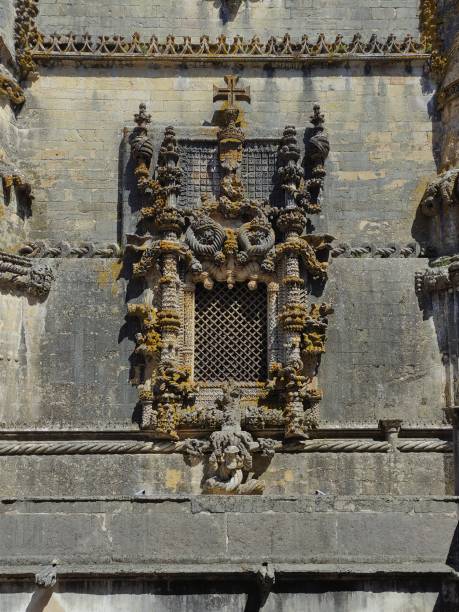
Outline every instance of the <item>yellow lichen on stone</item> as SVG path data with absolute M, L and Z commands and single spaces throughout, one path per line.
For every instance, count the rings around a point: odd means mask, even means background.
M 179 470 L 171 469 L 166 469 L 166 487 L 173 492 L 177 492 L 178 485 L 182 482 L 182 474 Z

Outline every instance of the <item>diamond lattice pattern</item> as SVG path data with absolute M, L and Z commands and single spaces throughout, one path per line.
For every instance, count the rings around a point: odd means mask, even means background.
M 255 290 L 249 290 L 246 284 L 236 284 L 232 290 L 224 284 L 216 282 L 212 290 L 207 290 L 200 285 L 196 286 L 195 327 L 195 379 L 210 382 L 234 380 L 239 381 L 260 381 L 267 379 L 267 305 L 266 290 L 263 286 Z

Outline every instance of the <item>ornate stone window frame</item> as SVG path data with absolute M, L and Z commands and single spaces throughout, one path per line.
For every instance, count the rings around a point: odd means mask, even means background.
M 228 75 L 222 88 L 214 87 L 214 100 L 225 100 L 217 133 L 219 174 L 218 194 L 202 194 L 200 206 L 187 211 L 178 204 L 184 175 L 179 161 L 181 152 L 174 127 L 166 127 L 154 176 L 149 173 L 154 148 L 147 126 L 151 119 L 142 104 L 135 118 L 138 127 L 131 133 L 130 141 L 140 199 L 143 232 L 130 237 L 129 247 L 142 256 L 133 266 L 133 276 L 145 277 L 147 289 L 144 304 L 129 304 L 129 313 L 140 320 L 141 332 L 137 334 L 135 352 L 145 360 L 142 376 L 137 380 L 142 417 L 141 426 L 155 437 L 184 441 L 184 449 L 192 454 L 210 451 L 208 477 L 203 489 L 211 493 L 262 493 L 263 483 L 249 476 L 254 448 L 271 455 L 279 441 L 259 437 L 275 428 L 286 439 L 306 438 L 317 425 L 317 404 L 321 398 L 316 375 L 324 345 L 330 305 L 310 303 L 308 295 L 313 281 L 325 282 L 332 236 L 304 234 L 308 214 L 317 214 L 321 209 L 320 197 L 325 175 L 324 162 L 330 149 L 321 109 L 315 105 L 308 134 L 307 154 L 301 164 L 296 128 L 286 125 L 279 143 L 275 173 L 276 190 L 269 201 L 248 198 L 240 172 L 245 142 L 237 101 L 250 102 L 250 88 L 240 86 L 238 76 Z M 269 371 L 266 381 L 197 384 L 193 377 L 195 288 L 199 282 L 209 289 L 215 281 L 227 283 L 228 288 L 245 281 L 250 289 L 263 282 L 267 287 L 267 324 Z

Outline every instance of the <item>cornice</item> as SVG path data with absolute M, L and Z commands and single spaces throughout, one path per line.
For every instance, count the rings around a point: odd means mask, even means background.
M 110 36 L 104 35 L 99 36 L 67 34 L 39 35 L 34 46 L 30 50 L 33 60 L 38 63 L 47 63 L 50 59 L 58 62 L 72 60 L 94 62 L 107 60 L 119 62 L 192 63 L 206 63 L 225 62 L 282 64 L 329 63 L 359 61 L 382 61 L 386 62 L 429 59 L 430 54 L 424 44 L 407 35 L 402 41 L 391 35 L 384 41 L 380 40 L 374 35 L 365 42 L 358 32 L 350 41 L 346 42 L 341 34 L 333 41 L 326 41 L 324 34 L 319 34 L 316 41 L 310 40 L 306 34 L 299 40 L 293 40 L 288 33 L 282 38 L 271 37 L 263 42 L 258 35 L 247 41 L 241 36 L 236 35 L 231 42 L 225 35 L 219 36 L 213 43 L 208 35 L 202 35 L 199 40 L 193 40 L 191 36 L 177 38 L 170 34 L 163 42 L 153 35 L 149 40 L 142 40 L 140 35 L 136 33 L 130 38 L 117 35 Z

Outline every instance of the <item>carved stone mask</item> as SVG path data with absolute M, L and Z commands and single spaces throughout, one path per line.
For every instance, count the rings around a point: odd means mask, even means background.
M 268 232 L 261 229 L 259 229 L 249 233 L 249 239 L 251 244 L 254 245 L 259 245 L 263 243 L 266 239 L 268 235 Z
M 196 236 L 200 243 L 207 245 L 212 245 L 216 240 L 216 238 L 215 233 L 213 229 L 209 227 L 205 228 L 203 228 L 197 232 Z

